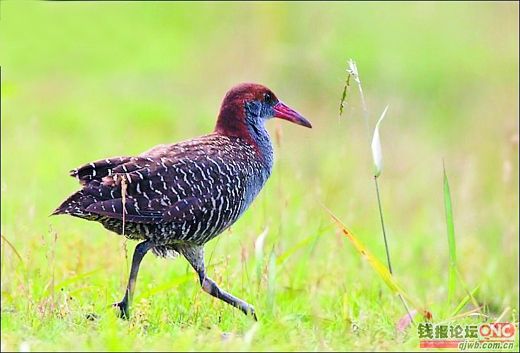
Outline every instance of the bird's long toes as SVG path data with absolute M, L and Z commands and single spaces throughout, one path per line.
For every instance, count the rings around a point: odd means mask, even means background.
M 258 321 L 256 313 L 254 307 L 251 305 L 249 305 L 245 312 L 246 315 L 250 316 L 256 321 Z
M 120 302 L 112 304 L 112 307 L 117 308 L 118 315 L 121 319 L 128 320 L 129 318 L 129 307 L 127 302 L 123 301 L 121 302 Z

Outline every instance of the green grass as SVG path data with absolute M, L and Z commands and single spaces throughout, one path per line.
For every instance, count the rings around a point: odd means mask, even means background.
M 457 262 L 456 257 L 456 242 L 455 235 L 453 211 L 450 190 L 448 178 L 443 165 L 443 188 L 445 212 L 449 255 L 448 288 L 448 292 L 447 299 L 448 305 L 451 305 L 455 293 L 456 287 Z
M 1 232 L 3 237 L 1 252 L 1 326 L 2 350 L 107 350 L 417 350 L 419 342 L 415 328 L 397 334 L 395 324 L 405 313 L 401 302 L 337 229 L 322 203 L 344 222 L 380 262 L 385 259 L 362 106 L 352 86 L 341 119 L 337 117 L 348 58 L 356 59 L 372 119 L 389 103 L 391 115 L 381 130 L 385 169 L 380 179 L 394 278 L 408 294 L 432 312 L 434 322 L 473 309 L 470 291 L 486 315 L 496 319 L 509 307 L 503 320 L 518 320 L 518 3 L 254 3 L 67 3 L 0 2 L 0 59 L 2 66 Z M 48 217 L 52 210 L 79 186 L 66 172 L 84 163 L 109 156 L 138 154 L 156 144 L 174 142 L 212 131 L 221 98 L 229 87 L 244 80 L 265 83 L 281 98 L 309 118 L 315 128 L 308 130 L 276 120 L 269 123 L 271 133 L 278 136 L 274 173 L 257 200 L 237 224 L 207 245 L 208 273 L 221 287 L 255 305 L 260 321 L 256 323 L 201 291 L 195 274 L 184 259 L 166 260 L 149 255 L 143 260 L 135 294 L 133 318 L 128 322 L 118 320 L 108 306 L 123 297 L 134 243 L 110 233 L 100 225 L 67 217 Z M 443 158 L 450 176 L 451 197 L 456 226 L 457 266 L 465 285 L 457 281 L 452 303 L 447 303 L 450 254 L 446 233 L 442 171 Z M 262 251 L 255 249 L 255 241 L 267 228 Z M 463 317 L 458 322 L 480 322 L 482 317 Z M 90 312 L 100 316 L 95 322 L 84 319 Z

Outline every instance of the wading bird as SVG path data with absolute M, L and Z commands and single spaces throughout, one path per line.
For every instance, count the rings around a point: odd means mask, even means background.
M 77 178 L 83 187 L 63 202 L 52 214 L 66 214 L 100 223 L 107 229 L 130 239 L 142 241 L 135 248 L 127 287 L 122 301 L 113 305 L 119 309 L 120 317 L 128 318 L 140 263 L 149 249 L 158 256 L 167 257 L 182 254 L 197 272 L 202 290 L 256 318 L 253 306 L 221 289 L 206 273 L 204 262 L 204 245 L 236 222 L 252 202 L 270 176 L 273 165 L 273 149 L 270 137 L 264 123 L 271 118 L 280 118 L 310 128 L 311 124 L 302 116 L 279 100 L 270 89 L 258 84 L 245 83 L 234 87 L 224 97 L 213 133 L 175 144 L 159 145 L 137 156 L 108 158 L 89 163 L 71 171 L 70 175 Z

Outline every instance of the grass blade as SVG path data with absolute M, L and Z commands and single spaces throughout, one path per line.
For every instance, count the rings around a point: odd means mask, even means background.
M 256 272 L 258 289 L 260 287 L 262 280 L 262 273 L 264 261 L 264 249 L 263 251 L 265 239 L 268 233 L 269 229 L 266 227 L 262 232 L 256 239 L 254 244 L 255 254 Z
M 276 257 L 275 252 L 273 247 L 269 256 L 268 269 L 268 285 L 267 302 L 267 306 L 270 313 L 272 313 L 275 305 L 276 283 Z
M 476 286 L 468 295 L 465 296 L 457 306 L 450 316 L 453 317 L 455 317 L 467 304 L 475 294 L 478 290 L 480 286 Z
M 321 233 L 316 235 L 312 234 L 305 238 L 300 241 L 285 251 L 277 257 L 276 262 L 277 265 L 280 266 L 289 258 L 295 253 L 305 247 L 310 243 L 313 241 L 315 241 L 325 233 Z
M 468 287 L 463 278 L 458 268 L 456 268 L 456 273 L 460 283 L 464 291 L 469 297 L 473 304 L 475 308 L 480 308 L 481 306 L 478 302 L 473 293 L 468 290 Z
M 13 252 L 19 260 L 24 268 L 25 268 L 25 263 L 23 259 L 17 250 L 11 242 L 2 234 L 1 237 L 5 244 L 7 244 L 13 251 Z
M 385 265 L 369 252 L 362 242 L 351 232 L 345 226 L 331 211 L 326 208 L 327 211 L 332 218 L 343 233 L 350 241 L 359 254 L 367 261 L 374 270 L 390 289 L 394 293 L 405 299 L 419 312 L 427 319 L 431 319 L 431 313 L 423 308 L 418 302 L 410 297 L 397 282 Z
M 80 280 L 84 279 L 94 274 L 103 270 L 102 268 L 99 268 L 94 270 L 76 275 L 68 278 L 58 283 L 53 286 L 54 291 L 57 292 L 61 289 Z M 48 297 L 51 293 L 52 288 L 50 287 L 45 290 L 43 297 Z
M 150 288 L 146 290 L 135 296 L 134 302 L 137 302 L 142 299 L 150 298 L 150 297 L 154 296 L 158 293 L 166 291 L 169 291 L 174 288 L 191 280 L 195 281 L 195 277 L 192 273 L 188 273 L 178 277 L 176 277 L 169 281 L 160 285 Z M 197 289 L 196 293 L 200 292 Z
M 444 165 L 443 166 L 443 175 L 444 183 L 443 181 L 444 202 L 446 221 L 449 252 L 449 261 L 448 284 L 448 304 L 451 304 L 453 298 L 455 293 L 456 287 L 457 264 L 456 259 L 456 247 L 454 225 L 452 207 L 452 201 L 451 199 L 449 183 Z

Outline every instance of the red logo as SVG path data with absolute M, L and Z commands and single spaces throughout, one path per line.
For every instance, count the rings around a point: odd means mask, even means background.
M 489 339 L 503 338 L 507 339 L 508 338 L 513 338 L 516 332 L 516 328 L 514 324 L 505 322 L 499 323 L 488 323 L 480 325 L 479 332 L 481 337 Z

